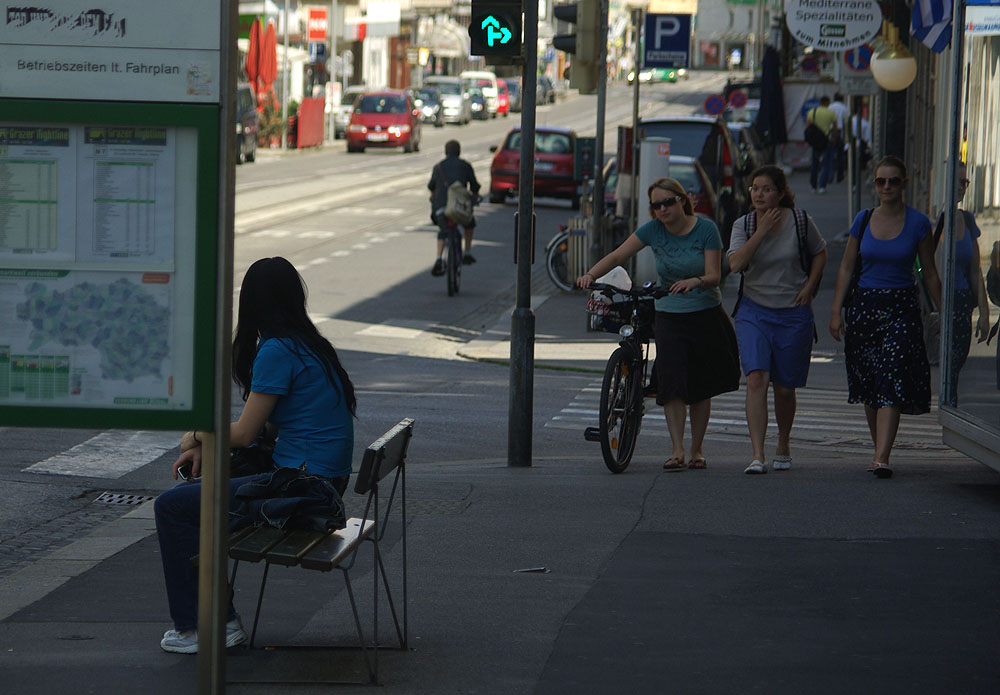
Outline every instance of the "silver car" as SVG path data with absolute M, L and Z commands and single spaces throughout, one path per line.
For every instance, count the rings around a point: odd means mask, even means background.
M 335 139 L 344 138 L 353 110 L 354 100 L 361 94 L 369 90 L 364 85 L 354 85 L 346 88 L 341 97 L 341 102 L 339 106 L 333 107 L 334 127 L 334 135 Z
M 436 88 L 441 96 L 445 123 L 468 124 L 472 118 L 472 112 L 470 96 L 463 80 L 457 77 L 431 76 L 424 80 L 426 86 Z

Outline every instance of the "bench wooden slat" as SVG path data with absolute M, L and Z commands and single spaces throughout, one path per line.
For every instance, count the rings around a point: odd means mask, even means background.
M 291 532 L 273 527 L 262 527 L 254 529 L 252 533 L 231 545 L 229 554 L 232 559 L 254 562 L 258 562 L 264 558 L 264 554 Z
M 370 519 L 366 520 L 362 531 L 360 518 L 350 518 L 347 523 L 347 527 L 331 534 L 315 545 L 299 559 L 299 563 L 303 568 L 324 571 L 329 571 L 335 568 L 354 548 L 360 541 L 370 535 L 374 527 L 375 522 Z
M 265 553 L 265 559 L 274 564 L 285 566 L 293 566 L 299 563 L 300 558 L 313 547 L 334 532 L 323 532 L 302 529 L 292 531 L 273 547 Z

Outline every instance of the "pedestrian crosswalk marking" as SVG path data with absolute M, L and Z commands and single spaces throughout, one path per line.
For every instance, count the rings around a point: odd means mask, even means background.
M 97 435 L 61 453 L 27 467 L 21 472 L 117 479 L 155 460 L 179 445 L 182 432 L 118 431 L 108 431 Z
M 870 435 L 863 406 L 847 403 L 845 392 L 826 389 L 799 389 L 797 393 L 799 405 L 793 427 L 793 439 L 831 444 L 857 442 L 870 443 Z M 601 385 L 599 381 L 584 387 L 555 415 L 544 426 L 549 428 L 582 430 L 597 425 L 599 421 Z M 746 433 L 745 390 L 714 396 L 707 435 Z M 932 449 L 950 449 L 941 442 L 941 427 L 937 420 L 935 408 L 931 413 L 920 417 L 902 417 L 898 432 L 897 445 L 903 448 L 914 446 Z M 666 425 L 662 409 L 652 399 L 646 399 L 642 435 L 667 436 Z M 769 402 L 768 434 L 772 436 L 778 432 L 772 406 Z

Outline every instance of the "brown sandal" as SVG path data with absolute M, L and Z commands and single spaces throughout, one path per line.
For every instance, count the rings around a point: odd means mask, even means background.
M 690 460 L 688 464 L 688 468 L 693 469 L 703 469 L 707 468 L 707 462 L 705 458 L 701 457 Z
M 684 460 L 681 458 L 675 457 L 671 457 L 664 462 L 663 467 L 664 470 L 677 470 L 684 469 L 686 466 Z

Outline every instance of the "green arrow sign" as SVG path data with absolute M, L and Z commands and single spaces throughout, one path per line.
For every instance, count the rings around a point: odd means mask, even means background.
M 493 47 L 497 39 L 500 44 L 505 44 L 509 42 L 512 35 L 510 31 L 507 27 L 502 27 L 499 22 L 494 16 L 490 15 L 482 21 L 481 28 L 487 31 L 487 43 L 489 47 Z

